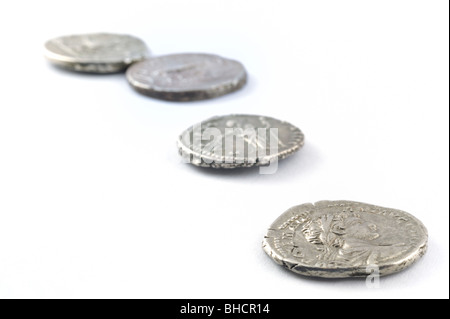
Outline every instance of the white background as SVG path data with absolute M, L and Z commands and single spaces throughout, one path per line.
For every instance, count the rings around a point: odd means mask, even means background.
M 2 2 L 0 10 L 2 72 L 0 82 L 0 298 L 79 298 L 357 298 L 449 298 L 449 212 L 448 1 L 248 1 L 237 0 L 215 1 L 83 1 L 28 1 Z M 327 199 L 347 199 L 405 210 L 422 220 L 429 230 L 429 250 L 423 259 L 405 272 L 382 278 L 380 289 L 367 289 L 364 280 L 311 280 L 291 273 L 271 261 L 260 247 L 267 227 L 290 206 Z M 42 57 L 42 45 L 47 39 L 61 35 L 101 31 L 135 34 L 147 42 L 154 55 L 182 52 L 208 52 L 239 60 L 248 68 L 249 82 L 243 90 L 218 99 L 192 103 L 170 103 L 141 96 L 130 89 L 123 74 L 100 76 L 74 74 L 53 68 Z M 296 155 L 282 162 L 276 175 L 259 175 L 257 169 L 221 172 L 193 167 L 180 161 L 175 144 L 178 134 L 187 127 L 211 116 L 231 113 L 254 113 L 287 120 L 301 128 L 306 135 L 305 147 Z

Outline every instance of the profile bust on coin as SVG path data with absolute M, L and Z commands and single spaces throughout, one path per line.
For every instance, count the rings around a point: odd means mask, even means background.
M 375 264 L 386 255 L 390 256 L 393 253 L 400 253 L 405 247 L 405 243 L 399 242 L 392 246 L 392 243 L 384 243 L 384 249 L 377 249 L 377 245 L 373 241 L 381 236 L 377 232 L 378 226 L 361 218 L 360 214 L 354 213 L 327 214 L 305 222 L 302 226 L 300 232 L 309 243 L 316 245 L 318 253 L 317 258 L 319 264 L 324 265 L 357 266 Z

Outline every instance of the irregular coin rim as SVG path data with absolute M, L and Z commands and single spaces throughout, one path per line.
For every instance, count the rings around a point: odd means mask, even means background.
M 274 238 L 269 236 L 276 226 L 284 217 L 292 212 L 297 210 L 302 207 L 315 207 L 323 205 L 338 204 L 357 206 L 367 206 L 379 210 L 395 212 L 402 214 L 406 217 L 415 222 L 417 229 L 423 232 L 421 241 L 412 250 L 409 254 L 394 262 L 379 263 L 380 276 L 392 274 L 401 271 L 410 266 L 420 259 L 426 253 L 428 242 L 428 231 L 421 221 L 412 215 L 404 211 L 360 202 L 340 200 L 334 201 L 325 200 L 313 203 L 307 203 L 291 207 L 278 217 L 270 226 L 262 243 L 263 249 L 272 260 L 290 270 L 301 275 L 314 277 L 333 278 L 364 277 L 369 275 L 366 271 L 366 266 L 344 267 L 335 267 L 331 268 L 321 267 L 316 267 L 304 264 L 291 257 L 282 257 L 272 245 L 269 239 Z M 365 213 L 371 213 L 369 210 Z

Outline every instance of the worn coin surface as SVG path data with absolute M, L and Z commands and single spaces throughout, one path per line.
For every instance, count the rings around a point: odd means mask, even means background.
M 55 38 L 50 40 L 45 43 L 45 56 L 53 63 L 61 67 L 74 71 L 92 73 L 113 73 L 123 71 L 131 64 L 146 58 L 150 55 L 147 47 L 143 41 L 133 36 L 120 34 L 98 33 L 91 34 L 72 35 Z
M 372 270 L 377 269 L 380 275 L 386 275 L 400 271 L 408 267 L 425 254 L 427 247 L 427 230 L 421 222 L 410 214 L 399 210 L 381 207 L 363 203 L 348 201 L 321 201 L 314 204 L 305 204 L 293 207 L 286 211 L 271 225 L 263 242 L 264 251 L 277 263 L 296 273 L 307 276 L 333 278 L 356 277 L 368 276 Z
M 132 87 L 139 92 L 145 95 L 160 99 L 174 101 L 190 101 L 207 99 L 217 97 L 240 89 L 246 82 L 247 77 L 245 69 L 241 63 L 212 54 L 187 53 L 183 54 L 174 54 L 156 57 L 137 63 L 127 70 L 127 78 Z
M 230 168 L 260 166 L 267 166 L 296 152 L 303 146 L 304 136 L 300 129 L 289 123 L 265 116 L 251 115 L 234 115 L 214 117 L 192 126 L 186 130 L 179 136 L 178 143 L 179 152 L 185 161 L 197 166 L 217 168 Z

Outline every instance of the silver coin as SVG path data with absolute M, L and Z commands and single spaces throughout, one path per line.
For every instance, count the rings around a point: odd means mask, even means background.
M 192 126 L 186 130 L 179 136 L 178 143 L 179 152 L 185 161 L 200 167 L 225 168 L 229 169 L 240 167 L 267 166 L 296 152 L 304 145 L 304 135 L 298 128 L 289 123 L 265 116 L 251 115 L 228 115 L 214 117 Z
M 368 276 L 372 270 L 376 270 L 380 276 L 386 275 L 403 270 L 415 262 L 426 253 L 427 245 L 427 230 L 421 222 L 411 215 L 403 211 L 350 201 L 322 201 L 314 204 L 304 204 L 290 208 L 271 225 L 263 242 L 264 251 L 277 263 L 296 273 L 307 276 L 333 278 L 357 277 Z
M 242 64 L 236 61 L 209 54 L 201 54 L 188 53 L 184 54 L 174 54 L 156 57 L 137 63 L 128 69 L 127 74 L 127 78 L 132 87 L 139 92 L 148 96 L 160 99 L 174 101 L 188 101 L 208 99 L 220 96 L 240 89 L 246 82 L 246 72 Z
M 64 36 L 49 40 L 45 44 L 45 56 L 53 63 L 67 69 L 80 72 L 97 73 L 113 73 L 123 71 L 131 64 L 146 58 L 150 55 L 147 47 L 143 41 L 133 36 L 120 34 L 98 33 Z

